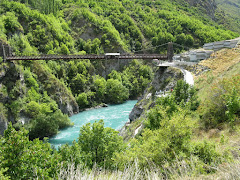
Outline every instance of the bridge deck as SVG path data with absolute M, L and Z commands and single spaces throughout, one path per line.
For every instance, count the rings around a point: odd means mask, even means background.
M 166 60 L 169 58 L 165 55 L 153 54 L 138 54 L 132 55 L 129 54 L 125 55 L 121 55 L 114 57 L 110 57 L 103 55 L 48 55 L 30 56 L 8 56 L 4 59 L 9 60 L 66 60 L 83 59 L 93 59 L 97 60 L 104 59 L 157 59 Z

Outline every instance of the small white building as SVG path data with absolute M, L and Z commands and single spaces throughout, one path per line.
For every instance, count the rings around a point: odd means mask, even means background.
M 118 59 L 120 55 L 120 53 L 105 53 L 105 58 L 108 59 Z

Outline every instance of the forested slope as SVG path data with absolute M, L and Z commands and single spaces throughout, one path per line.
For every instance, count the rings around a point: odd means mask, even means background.
M 66 0 L 15 1 L 1 0 L 0 5 L 0 41 L 11 46 L 14 55 L 55 54 L 98 54 L 106 52 L 166 53 L 167 47 L 161 45 L 171 41 L 189 47 L 198 47 L 204 43 L 237 37 L 238 34 L 225 29 L 206 16 L 201 16 L 205 13 L 201 8 L 191 6 L 191 2 L 177 1 L 152 1 L 126 0 L 122 1 L 116 0 L 112 1 L 78 0 L 80 1 Z M 106 63 L 102 61 L 49 61 L 1 63 L 1 106 L 2 110 L 1 121 L 6 123 L 6 119 L 14 123 L 17 129 L 23 124 L 30 130 L 31 138 L 49 136 L 56 133 L 59 128 L 70 125 L 69 118 L 63 114 L 71 115 L 83 109 L 103 103 L 120 103 L 130 98 L 136 98 L 142 94 L 148 83 L 152 80 L 153 74 L 150 67 L 136 61 L 132 62 L 128 68 L 127 63 L 121 62 L 119 67 L 113 60 Z M 50 119 L 54 126 L 43 121 L 43 117 Z M 60 122 L 55 121 L 51 116 L 55 114 Z M 176 53 L 184 49 L 175 47 Z M 38 127 L 48 130 L 38 131 Z M 203 3 L 200 3 L 200 7 L 205 7 Z M 111 70 L 122 70 L 120 72 Z
M 202 62 L 201 68 L 210 70 L 197 78 L 197 89 L 191 87 L 183 81 L 175 81 L 182 77 L 181 71 L 171 67 L 165 71 L 159 69 L 154 76 L 154 69 L 151 62 L 133 60 L 119 63 L 113 60 L 103 61 L 78 60 L 58 61 L 23 61 L 5 62 L 0 57 L 0 126 L 1 134 L 8 127 L 0 141 L 0 179 L 59 179 L 86 171 L 102 177 L 119 173 L 124 174 L 123 180 L 129 174 L 131 179 L 138 174 L 138 179 L 168 178 L 193 177 L 216 172 L 217 167 L 225 165 L 239 155 L 238 149 L 232 149 L 232 144 L 224 137 L 230 134 L 237 137 L 240 111 L 239 96 L 239 49 L 232 50 L 226 50 L 216 54 L 217 58 Z M 175 1 L 169 0 L 115 0 L 111 1 L 105 0 L 22 0 L 17 1 L 1 0 L 0 5 L 0 39 L 1 43 L 12 46 L 13 55 L 60 54 L 99 54 L 108 52 L 135 53 L 166 53 L 166 46 L 159 46 L 171 41 L 190 48 L 198 47 L 207 42 L 236 38 L 239 34 L 226 29 L 227 24 L 220 25 L 214 19 L 216 5 L 212 0 L 187 1 L 179 0 Z M 52 149 L 49 143 L 34 138 L 49 137 L 57 133 L 59 129 L 71 125 L 69 116 L 87 108 L 96 106 L 102 103 L 121 103 L 129 99 L 135 99 L 142 96 L 146 99 L 146 107 L 149 111 L 142 117 L 127 127 L 129 131 L 128 138 L 132 140 L 125 143 L 119 133 L 110 128 L 105 128 L 103 121 L 84 125 L 80 130 L 79 139 L 70 146 L 66 145 L 57 150 Z M 168 83 L 170 88 L 174 87 L 174 91 L 165 97 L 155 98 L 156 87 L 163 91 Z M 142 124 L 143 129 L 135 138 L 131 138 L 136 127 Z M 154 94 L 148 100 L 144 91 Z M 175 48 L 175 53 L 183 50 L 182 46 Z M 103 174 L 96 168 L 106 169 Z M 209 140 L 206 136 L 213 137 L 217 137 Z M 125 169 L 132 166 L 136 169 Z M 222 17 L 221 11 L 218 17 Z
M 240 6 L 240 2 L 237 0 L 216 0 L 217 6 L 218 8 L 217 12 L 220 12 L 216 15 L 223 14 L 218 18 L 218 22 L 221 24 L 225 24 L 227 28 L 228 28 L 237 32 L 240 32 L 240 9 L 239 11 Z M 223 15 L 225 16 L 222 16 Z

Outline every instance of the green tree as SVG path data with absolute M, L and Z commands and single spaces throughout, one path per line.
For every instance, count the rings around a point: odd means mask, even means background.
M 153 162 L 154 164 L 162 166 L 166 162 L 171 163 L 177 157 L 182 158 L 180 157 L 185 157 L 189 155 L 191 150 L 190 141 L 192 133 L 193 128 L 195 124 L 192 120 L 190 116 L 186 115 L 189 112 L 183 109 L 179 109 L 179 111 L 173 113 L 170 119 L 167 115 L 162 113 L 160 114 L 158 113 L 154 116 L 156 117 L 160 115 L 159 119 L 161 119 L 158 129 L 152 130 L 146 128 L 140 137 L 130 142 L 129 147 L 127 150 L 116 154 L 115 162 L 117 163 L 119 167 L 124 167 L 125 164 L 132 163 L 137 159 L 138 159 L 140 167 L 146 167 Z
M 108 76 L 109 79 L 116 79 L 120 82 L 122 82 L 121 73 L 116 71 L 117 70 L 113 70 Z
M 129 93 L 128 89 L 124 86 L 122 84 L 119 80 L 115 79 L 109 79 L 107 80 L 106 91 L 106 101 L 110 103 L 121 103 L 128 99 L 129 95 Z
M 102 102 L 104 99 L 106 92 L 106 81 L 102 76 L 101 78 L 98 74 L 97 76 L 94 76 L 93 81 L 93 86 L 94 90 L 96 93 L 96 97 L 97 101 L 98 101 Z
M 57 172 L 59 168 L 58 155 L 54 153 L 49 144 L 44 142 L 37 139 L 30 141 L 28 137 L 28 132 L 24 129 L 17 131 L 13 128 L 11 123 L 8 128 L 4 133 L 4 137 L 0 139 L 0 150 L 2 158 L 1 164 L 2 168 L 7 169 L 3 174 L 12 178 L 10 179 L 33 179 L 37 178 L 44 179 L 57 178 Z
M 100 122 L 96 122 L 92 124 L 89 123 L 85 125 L 80 128 L 80 134 L 78 139 L 78 143 L 80 147 L 84 157 L 85 161 L 89 167 L 93 167 L 95 163 L 99 166 L 111 167 L 113 161 L 113 157 L 115 152 L 120 152 L 124 147 L 123 140 L 121 136 L 118 136 L 118 132 L 113 129 L 108 127 L 104 128 L 104 124 L 103 120 L 98 121 Z
M 88 101 L 88 97 L 86 93 L 82 92 L 84 93 L 79 94 L 76 99 L 76 100 L 78 104 L 81 109 L 88 107 L 89 103 Z
M 77 74 L 71 81 L 70 86 L 73 93 L 74 94 L 78 94 L 82 92 L 84 92 L 85 88 L 86 88 L 87 78 L 87 77 L 81 74 Z
M 68 48 L 65 44 L 63 44 L 61 45 L 60 54 L 62 54 L 66 55 L 70 54 L 70 52 Z
M 197 94 L 195 88 L 190 86 L 185 81 L 181 80 L 180 79 L 177 83 L 177 84 L 174 89 L 173 93 L 176 103 L 179 104 L 181 103 L 183 105 L 189 104 L 191 110 L 196 110 L 198 107 L 200 102 L 199 101 L 197 98 Z
M 203 102 L 198 110 L 202 118 L 201 120 L 205 127 L 208 128 L 215 127 L 222 123 L 230 123 L 230 124 L 233 128 L 236 121 L 237 123 L 240 118 L 240 103 L 239 99 L 240 95 L 240 75 L 235 75 L 229 78 L 225 78 L 218 82 L 214 84 L 211 88 L 211 92 L 209 93 L 209 97 Z

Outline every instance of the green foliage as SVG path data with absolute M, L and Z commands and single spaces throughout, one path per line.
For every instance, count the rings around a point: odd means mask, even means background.
M 52 13 L 52 14 L 56 15 L 58 11 L 59 11 L 62 6 L 63 5 L 62 0 L 41 0 L 37 1 L 31 0 L 13 0 L 18 2 L 25 3 L 27 5 L 29 5 L 35 9 L 37 9 L 43 13 L 48 14 Z
M 199 111 L 201 115 L 202 116 L 201 121 L 207 129 L 208 128 L 215 127 L 219 125 L 226 122 L 231 124 L 230 125 L 233 127 L 235 123 L 239 121 L 240 113 L 240 100 L 239 102 L 240 93 L 239 95 L 240 89 L 240 83 L 239 85 L 240 80 L 240 76 L 239 75 L 233 76 L 229 78 L 225 78 L 222 80 L 216 83 L 212 86 L 211 91 L 209 94 L 209 99 L 205 100 L 202 104 L 199 109 Z
M 69 29 L 67 24 L 61 17 L 57 18 L 52 15 L 44 15 L 37 11 L 31 9 L 23 4 L 18 2 L 8 1 L 4 1 L 0 4 L 4 11 L 8 12 L 5 17 L 11 19 L 5 23 L 8 26 L 4 29 L 8 28 L 11 34 L 15 34 L 10 41 L 12 46 L 14 50 L 18 55 L 22 54 L 27 55 L 36 54 L 36 48 L 40 52 L 48 54 L 48 51 L 53 51 L 56 53 L 65 53 L 63 54 L 69 53 L 68 49 L 74 50 L 72 37 L 67 32 Z M 50 1 L 45 1 L 45 5 Z M 28 24 L 24 25 L 21 24 Z M 18 32 L 21 31 L 21 33 Z
M 179 104 L 181 103 L 186 104 L 186 102 L 189 102 L 191 111 L 192 110 L 196 110 L 199 105 L 199 101 L 197 100 L 196 91 L 194 88 L 195 87 L 190 87 L 189 84 L 188 84 L 182 80 L 179 80 L 176 85 L 173 92 L 174 93 L 174 97 L 178 105 Z
M 97 38 L 96 38 L 92 41 L 89 39 L 87 42 L 80 38 L 81 39 L 76 40 L 76 46 L 79 52 L 80 51 L 84 51 L 88 54 L 96 54 L 103 53 L 101 45 L 101 41 Z
M 168 96 L 170 97 L 166 97 L 158 98 L 156 103 L 157 105 L 149 111 L 147 117 L 147 121 L 145 122 L 145 126 L 153 130 L 158 129 L 162 126 L 160 125 L 163 118 L 164 119 L 165 117 L 172 118 L 170 117 L 174 114 L 173 113 L 179 110 L 177 105 L 175 101 L 174 100 L 173 96 Z
M 70 146 L 67 144 L 63 145 L 59 148 L 58 152 L 61 158 L 60 159 L 61 163 L 62 161 L 62 166 L 67 169 L 67 168 L 69 164 L 70 163 L 74 164 L 76 168 L 77 167 L 81 165 L 83 165 L 84 161 L 90 161 L 90 159 L 87 159 L 82 155 L 81 148 L 77 142 L 75 141 L 72 142 L 74 143 Z
M 106 89 L 106 101 L 110 103 L 121 103 L 125 101 L 129 98 L 129 94 L 128 89 L 124 86 L 122 84 L 119 80 L 115 79 L 109 79 L 107 80 Z
M 43 139 L 44 137 L 48 137 L 57 134 L 59 128 L 62 128 L 71 125 L 70 120 L 67 115 L 63 115 L 61 111 L 59 110 L 58 110 L 53 113 L 49 107 L 49 106 L 42 104 L 41 107 L 40 113 L 39 113 L 31 120 L 31 124 L 29 126 L 30 131 L 29 133 L 30 139 L 40 138 Z
M 109 1 L 83 0 L 16 0 L 12 1 L 2 0 L 0 4 L 0 41 L 11 45 L 14 55 L 59 54 L 102 54 L 106 52 L 129 52 L 142 53 L 141 49 L 147 49 L 143 53 L 166 53 L 166 47 L 158 46 L 171 41 L 189 47 L 197 47 L 207 42 L 229 39 L 239 36 L 239 35 L 225 29 L 209 19 L 199 15 L 200 7 L 192 8 L 185 2 L 165 0 L 146 1 L 140 0 Z M 78 142 L 60 148 L 59 153 L 53 151 L 49 144 L 38 140 L 29 141 L 27 131 L 23 129 L 17 132 L 10 125 L 4 137 L 0 139 L 0 179 L 8 178 L 15 179 L 56 179 L 61 162 L 66 169 L 69 162 L 74 163 L 75 167 L 82 164 L 92 168 L 95 163 L 100 167 L 112 168 L 114 164 L 123 168 L 128 162 L 133 163 L 137 158 L 141 167 L 147 167 L 150 161 L 161 167 L 167 160 L 170 164 L 177 158 L 189 160 L 191 153 L 201 165 L 212 165 L 222 162 L 222 154 L 217 151 L 213 143 L 206 141 L 195 143 L 191 142 L 192 131 L 195 124 L 192 115 L 199 105 L 196 95 L 196 90 L 190 87 L 180 80 L 170 96 L 158 99 L 155 105 L 146 116 L 145 129 L 141 136 L 129 143 L 128 147 L 123 146 L 122 138 L 118 136 L 118 132 L 104 126 L 102 121 L 89 125 L 82 126 Z M 16 69 L 16 77 L 2 80 L 0 95 L 4 103 L 0 103 L 0 118 L 6 121 L 8 113 L 16 122 L 21 114 L 31 120 L 26 126 L 29 131 L 30 139 L 47 137 L 56 134 L 60 128 L 71 125 L 69 118 L 61 112 L 60 108 L 71 105 L 76 109 L 90 107 L 103 102 L 110 103 L 121 103 L 130 98 L 136 98 L 142 95 L 145 89 L 153 78 L 152 68 L 134 59 L 129 66 L 124 67 L 122 72 L 113 71 L 107 76 L 107 80 L 100 76 L 93 65 L 89 60 L 69 61 L 61 61 L 17 62 L 1 65 L 1 74 L 11 76 Z M 213 88 L 210 94 L 210 100 L 205 102 L 199 109 L 203 118 L 202 123 L 208 128 L 227 122 L 233 125 L 239 121 L 240 106 L 239 101 L 240 83 L 239 75 L 222 81 Z M 183 47 L 175 48 L 176 52 L 182 51 Z M 17 63 L 21 70 L 12 68 Z
M 27 104 L 26 111 L 27 114 L 31 117 L 37 117 L 38 113 L 39 114 L 41 110 L 40 104 L 34 101 L 31 101 L 31 102 Z
M 58 158 L 58 154 L 53 154 L 53 150 L 51 149 L 50 144 L 42 142 L 37 139 L 33 141 L 29 141 L 28 136 L 28 132 L 24 129 L 17 131 L 13 129 L 11 123 L 6 131 L 5 130 L 4 136 L 0 141 L 1 146 L 0 147 L 1 155 L 3 159 L 0 164 L 2 168 L 6 168 L 5 172 L 2 173 L 5 175 L 11 177 L 11 179 L 24 179 L 39 178 L 43 179 L 56 178 L 57 176 L 57 172 L 59 167 Z
M 196 155 L 206 164 L 211 165 L 218 164 L 222 162 L 222 157 L 221 153 L 216 150 L 216 143 L 214 142 L 212 142 L 205 140 L 201 142 L 196 142 L 198 143 L 194 144 L 194 155 Z
M 187 116 L 187 112 L 184 110 L 180 110 L 174 113 L 170 119 L 168 116 L 163 117 L 161 120 L 159 129 L 154 130 L 146 129 L 145 130 L 142 135 L 138 140 L 134 140 L 130 145 L 129 149 L 127 151 L 117 154 L 116 161 L 120 166 L 126 164 L 124 163 L 133 162 L 137 158 L 141 167 L 147 167 L 149 162 L 153 162 L 157 165 L 163 165 L 166 160 L 169 162 L 173 161 L 177 156 L 188 156 L 191 149 L 189 145 L 194 124 L 189 116 Z
M 119 81 L 120 82 L 122 82 L 121 73 L 120 73 L 115 70 L 113 70 L 108 76 L 109 79 L 115 79 Z
M 193 87 L 189 87 L 189 85 L 185 82 L 183 80 L 179 80 L 176 85 L 173 92 L 169 95 L 165 97 L 161 97 L 156 100 L 156 106 L 151 109 L 150 110 L 147 115 L 147 119 L 145 123 L 145 126 L 153 130 L 158 129 L 161 127 L 161 121 L 167 116 L 170 120 L 174 113 L 179 112 L 182 108 L 186 110 L 186 114 L 191 113 L 191 111 L 195 111 L 199 105 L 199 101 L 197 100 L 196 91 Z
M 215 13 L 215 17 L 217 21 L 219 24 L 223 24 L 226 27 L 236 32 L 240 33 L 239 28 L 240 27 L 239 24 L 240 19 L 239 17 L 240 13 L 238 7 L 239 9 L 240 3 L 240 2 L 235 0 L 229 0 L 225 1 L 221 0 L 216 0 L 217 5 L 217 9 Z
M 80 94 L 76 97 L 76 99 L 78 104 L 81 110 L 82 109 L 88 107 L 89 103 L 88 101 L 88 97 L 86 93 L 82 93 Z
M 1 169 L 0 170 L 0 179 L 3 180 L 9 180 L 10 179 L 9 176 L 6 176 L 2 174 L 7 170 Z
M 9 41 L 10 41 L 10 44 L 14 51 L 16 55 L 25 55 L 29 56 L 32 55 L 36 55 L 37 53 L 37 48 L 36 48 L 30 44 L 29 39 L 28 41 L 27 37 L 22 34 L 18 35 L 19 34 L 14 34 Z
M 45 137 L 51 136 L 57 134 L 58 130 L 58 129 L 66 127 L 71 125 L 70 120 L 67 115 L 64 115 L 58 107 L 57 103 L 51 98 L 48 95 L 46 91 L 41 94 L 37 92 L 32 88 L 28 90 L 28 96 L 22 101 L 24 101 L 26 105 L 22 106 L 18 105 L 20 101 L 19 100 L 15 102 L 18 102 L 15 106 L 17 105 L 21 108 L 22 112 L 28 117 L 32 119 L 31 120 L 26 126 L 26 127 L 29 131 L 30 139 L 39 138 L 43 139 Z M 16 107 L 13 109 L 17 109 Z
M 114 130 L 111 128 L 104 128 L 104 125 L 103 120 L 98 121 L 100 122 L 96 122 L 91 125 L 90 123 L 87 124 L 81 127 L 80 132 L 79 138 L 78 139 L 78 143 L 80 147 L 84 157 L 84 161 L 87 166 L 92 167 L 96 164 L 95 163 L 99 166 L 104 167 L 111 167 L 112 165 L 112 159 L 114 155 L 114 153 L 119 152 L 122 150 L 123 146 L 123 141 L 121 136 L 118 136 L 118 132 Z
M 13 32 L 18 31 L 22 30 L 22 27 L 18 21 L 18 18 L 16 17 L 14 12 L 6 12 L 6 14 L 7 15 L 3 16 L 4 27 L 8 33 L 15 33 Z
M 94 76 L 93 79 L 93 88 L 96 93 L 96 97 L 97 101 L 103 102 L 102 101 L 104 100 L 106 92 L 106 81 L 102 76 L 101 78 L 98 74 L 97 76 Z
M 27 86 L 27 87 L 31 88 L 31 87 L 35 89 L 37 92 L 39 88 L 39 86 L 36 80 L 33 75 L 33 73 L 29 70 L 31 69 L 25 69 L 24 72 L 24 78 L 26 82 Z
M 130 98 L 135 98 L 141 95 L 144 91 L 153 78 L 153 74 L 152 69 L 148 66 L 143 64 L 136 60 L 133 60 L 129 66 L 125 68 L 122 74 L 122 81 L 123 85 L 129 89 L 129 94 Z
M 86 89 L 87 77 L 81 74 L 77 74 L 72 80 L 70 86 L 73 93 L 76 94 L 82 92 Z

